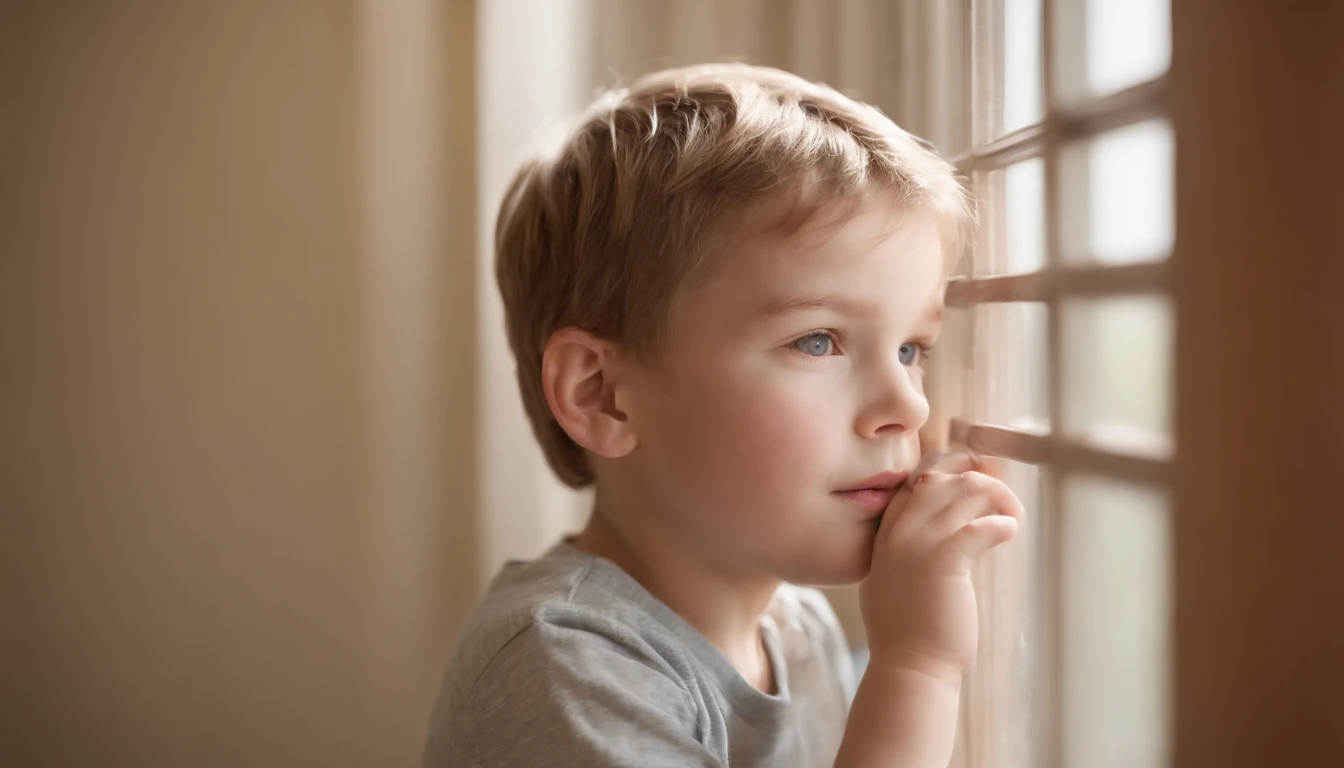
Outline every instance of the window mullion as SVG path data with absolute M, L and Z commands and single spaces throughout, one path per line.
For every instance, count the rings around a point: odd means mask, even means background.
M 980 278 L 962 277 L 949 281 L 945 299 L 947 306 L 961 308 L 984 303 L 1023 302 L 1050 302 L 1069 297 L 1098 297 L 1169 292 L 1171 266 L 1168 260 L 1156 262 L 1120 265 L 1056 266 L 1052 269 L 1020 274 L 998 275 Z
M 1044 660 L 1039 671 L 1043 679 L 1044 713 L 1036 731 L 1041 763 L 1045 768 L 1062 768 L 1064 750 L 1062 658 L 1064 649 L 1062 611 L 1063 546 L 1066 521 L 1061 509 L 1065 470 L 1051 466 L 1043 475 L 1037 525 L 1040 533 L 1041 569 L 1043 646 L 1036 658 Z M 1058 135 L 1054 122 L 1057 111 L 1055 82 L 1060 65 L 1056 55 L 1054 0 L 1042 0 L 1041 13 L 1042 68 L 1045 123 L 1043 146 L 1045 209 L 1045 283 L 1050 283 L 1062 262 L 1059 216 L 1059 158 Z M 1058 434 L 1063 420 L 1062 395 L 1062 329 L 1058 297 L 1047 297 L 1047 372 L 1046 399 L 1052 432 Z

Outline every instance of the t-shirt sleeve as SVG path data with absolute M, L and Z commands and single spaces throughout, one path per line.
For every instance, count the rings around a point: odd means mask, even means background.
M 511 640 L 487 664 L 452 722 L 435 724 L 425 765 L 483 766 L 726 766 L 727 760 L 703 742 L 708 723 L 696 696 L 707 695 L 688 683 L 675 649 L 658 649 L 645 638 L 591 616 L 563 613 L 534 621 Z

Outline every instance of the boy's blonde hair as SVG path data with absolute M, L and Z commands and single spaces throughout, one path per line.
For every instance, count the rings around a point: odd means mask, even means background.
M 743 216 L 753 203 L 783 199 L 790 207 L 789 219 L 799 225 L 831 201 L 858 201 L 871 192 L 885 193 L 909 207 L 932 211 L 942 227 L 945 256 L 955 259 L 974 221 L 973 207 L 952 166 L 937 155 L 927 143 L 899 128 L 877 109 L 782 71 L 739 64 L 714 64 L 662 71 L 600 97 L 559 145 L 524 162 L 507 191 L 496 227 L 496 271 L 524 405 L 548 462 L 563 482 L 576 488 L 592 483 L 593 473 L 584 450 L 568 437 L 551 413 L 541 386 L 542 351 L 554 331 L 577 326 L 650 360 L 678 287 L 702 269 L 729 216 Z

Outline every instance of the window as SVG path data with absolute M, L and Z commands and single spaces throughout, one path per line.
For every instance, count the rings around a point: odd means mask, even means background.
M 955 765 L 970 767 L 1162 766 L 1169 763 L 1171 554 L 1169 507 L 1173 435 L 1173 302 L 1169 287 L 1169 260 L 1174 240 L 1174 142 L 1166 111 L 1170 33 L 1168 0 L 967 0 L 959 8 L 968 23 L 945 31 L 971 37 L 945 45 L 963 60 L 939 65 L 961 89 L 969 126 L 962 136 L 944 136 L 981 202 L 981 229 L 947 295 L 949 311 L 936 387 L 952 442 L 1002 458 L 1002 476 L 1022 497 L 1031 515 L 1014 546 L 995 552 L 978 566 L 982 637 L 979 663 L 967 682 Z

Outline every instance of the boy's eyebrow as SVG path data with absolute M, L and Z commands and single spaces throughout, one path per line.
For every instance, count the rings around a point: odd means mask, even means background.
M 854 316 L 877 315 L 880 310 L 877 305 L 840 296 L 830 295 L 815 295 L 813 296 L 793 296 L 777 299 L 763 305 L 756 313 L 759 317 L 772 318 L 782 318 L 793 314 L 810 310 L 827 309 Z M 939 301 L 931 305 L 922 319 L 933 324 L 941 322 L 943 315 L 943 303 Z
M 878 308 L 866 302 L 856 301 L 842 296 L 826 295 L 812 295 L 808 296 L 790 296 L 772 300 L 761 307 L 756 314 L 763 317 L 778 318 L 809 310 L 828 309 L 851 315 L 876 314 Z

